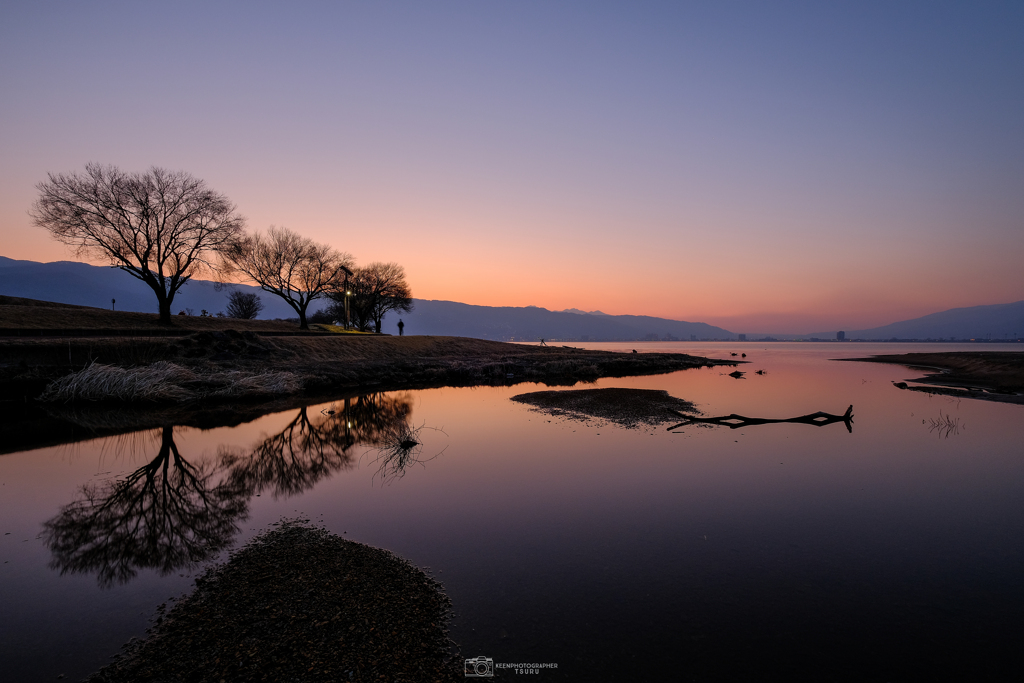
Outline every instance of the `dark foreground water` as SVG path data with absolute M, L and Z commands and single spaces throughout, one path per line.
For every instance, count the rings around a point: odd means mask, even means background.
M 101 667 L 129 637 L 142 636 L 157 605 L 190 589 L 195 572 L 187 559 L 241 543 L 282 516 L 305 515 L 349 539 L 392 550 L 442 580 L 457 612 L 452 634 L 466 658 L 482 655 L 501 663 L 557 663 L 530 677 L 505 670 L 505 679 L 540 680 L 878 680 L 993 679 L 1019 671 L 1024 616 L 1024 406 L 952 399 L 898 390 L 890 382 L 916 375 L 900 366 L 830 362 L 828 358 L 955 348 L 951 345 L 749 344 L 588 345 L 692 352 L 727 358 L 729 350 L 748 354 L 745 378 L 730 378 L 725 367 L 650 377 L 600 380 L 596 386 L 663 389 L 697 403 L 704 414 L 781 418 L 855 408 L 851 434 L 844 423 L 636 429 L 551 418 L 507 399 L 540 386 L 426 390 L 364 397 L 271 414 L 232 429 L 167 428 L 0 456 L 0 679 L 18 681 L 76 680 Z M 401 423 L 420 428 L 421 449 L 403 471 L 372 445 Z

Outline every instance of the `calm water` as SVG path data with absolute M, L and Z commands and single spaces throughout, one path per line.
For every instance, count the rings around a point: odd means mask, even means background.
M 524 680 L 759 679 L 784 674 L 795 680 L 925 680 L 957 676 L 976 680 L 1016 671 L 1024 620 L 1024 406 L 956 400 L 895 389 L 890 382 L 917 376 L 898 366 L 830 362 L 828 358 L 958 348 L 950 345 L 632 343 L 587 345 L 596 348 L 687 351 L 722 358 L 732 351 L 748 353 L 744 380 L 719 367 L 649 377 L 600 380 L 596 386 L 663 389 L 696 403 L 705 414 L 781 418 L 854 407 L 854 425 L 766 424 L 735 429 L 694 425 L 673 432 L 559 420 L 508 400 L 516 394 L 547 387 L 529 385 L 389 393 L 270 414 L 238 427 L 207 430 L 173 427 L 0 456 L 0 667 L 5 680 L 52 681 L 61 673 L 74 680 L 102 666 L 126 639 L 143 634 L 157 605 L 190 590 L 193 574 L 187 558 L 243 542 L 283 516 L 304 515 L 353 540 L 392 550 L 442 580 L 457 612 L 452 634 L 467 658 L 482 654 L 500 662 L 552 662 L 559 668 Z M 370 443 L 402 421 L 420 429 L 422 449 L 401 476 Z

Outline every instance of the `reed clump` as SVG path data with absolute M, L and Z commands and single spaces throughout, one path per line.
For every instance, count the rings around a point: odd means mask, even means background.
M 192 370 L 167 361 L 160 361 L 147 366 L 124 368 L 94 362 L 83 369 L 53 381 L 45 389 L 38 400 L 45 402 L 103 401 L 134 402 L 159 402 L 184 401 L 208 398 L 243 398 L 253 396 L 281 395 L 295 393 L 302 389 L 302 382 L 295 374 L 288 372 L 266 372 L 224 371 L 200 375 Z
M 127 369 L 93 362 L 81 371 L 72 373 L 50 383 L 41 395 L 40 400 L 50 402 L 83 400 L 87 401 L 106 400 L 135 401 L 171 401 L 191 398 L 191 392 L 180 386 L 181 382 L 191 381 L 196 378 L 192 371 L 169 362 L 161 361 L 148 366 Z
M 233 398 L 238 397 L 283 395 L 295 393 L 302 389 L 302 381 L 292 372 L 265 372 L 254 374 L 241 371 L 233 371 L 213 374 L 209 381 L 222 382 L 226 385 L 219 389 L 212 391 L 209 395 L 215 397 Z

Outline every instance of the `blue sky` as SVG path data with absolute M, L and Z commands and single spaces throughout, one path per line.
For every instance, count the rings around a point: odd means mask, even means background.
M 406 265 L 416 296 L 488 305 L 527 305 L 655 315 L 769 332 L 868 327 L 952 307 L 1024 300 L 1024 40 L 1024 5 L 1017 3 L 229 3 L 40 3 L 0 5 L 0 236 L 5 256 L 38 260 L 74 258 L 29 221 L 27 212 L 46 173 L 76 171 L 92 160 L 138 171 L 154 165 L 190 171 L 233 199 L 254 230 L 280 224 L 354 254 L 360 261 L 393 260 Z

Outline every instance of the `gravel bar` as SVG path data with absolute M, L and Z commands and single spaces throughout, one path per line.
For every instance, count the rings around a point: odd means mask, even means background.
M 447 632 L 452 606 L 439 583 L 393 553 L 346 540 L 300 520 L 286 520 L 252 540 L 225 563 L 212 568 L 196 580 L 196 590 L 163 615 L 163 605 L 148 638 L 130 642 L 111 664 L 87 679 L 91 682 L 181 681 L 226 683 L 236 681 L 464 681 L 461 659 Z

